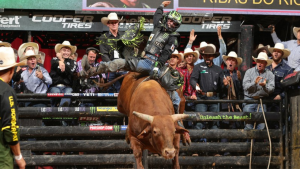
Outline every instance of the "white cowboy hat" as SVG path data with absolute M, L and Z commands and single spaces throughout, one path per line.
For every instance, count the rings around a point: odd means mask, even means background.
M 300 29 L 300 27 L 294 27 L 293 30 L 294 35 L 297 39 L 297 34 Z
M 204 50 L 202 54 L 201 52 L 202 57 L 204 55 L 209 55 L 207 54 L 214 55 L 214 57 L 216 57 L 220 55 L 220 53 L 218 52 L 216 52 L 216 48 L 215 45 L 211 44 L 208 44 L 206 48 Z
M 172 54 L 171 56 L 177 56 L 178 58 L 178 62 L 176 63 L 181 63 L 181 62 L 183 59 L 184 58 L 183 53 L 179 53 L 177 49 L 175 49 L 175 50 Z
M 253 54 L 255 58 L 256 57 L 257 57 L 259 53 L 263 50 L 266 50 L 268 55 L 270 52 L 269 50 L 270 46 L 271 45 L 268 45 L 264 46 L 263 44 L 259 44 L 256 50 L 255 49 Z
M 25 54 L 24 53 L 23 57 L 20 58 L 20 61 L 26 60 L 28 58 L 33 56 L 37 58 L 35 59 L 39 59 L 41 57 L 40 54 L 35 54 L 34 51 L 30 50 L 27 50 Z
M 42 64 L 44 64 L 45 58 L 45 53 L 41 51 L 39 51 L 38 54 L 40 55 L 42 62 Z
M 195 57 L 193 62 L 196 62 L 198 60 L 199 56 L 199 52 L 196 50 L 194 51 L 190 48 L 186 48 L 184 51 L 183 57 L 185 58 L 186 55 L 193 54 Z
M 11 44 L 7 42 L 4 42 L 0 41 L 0 46 L 9 47 L 11 47 Z
M 199 46 L 199 48 L 195 48 L 195 50 L 200 51 L 200 49 L 207 47 L 207 43 L 204 41 L 202 41 Z
M 65 41 L 61 44 L 56 44 L 55 47 L 55 52 L 58 53 L 60 52 L 61 48 L 66 47 L 70 48 L 71 50 L 71 54 L 75 53 L 77 49 L 77 47 L 76 46 L 72 46 L 69 41 Z
M 269 50 L 272 54 L 273 52 L 273 50 L 276 49 L 283 51 L 282 59 L 283 58 L 287 58 L 290 54 L 291 53 L 290 50 L 286 49 L 284 49 L 284 45 L 281 43 L 276 43 L 274 47 L 273 48 L 269 48 Z
M 13 48 L 15 57 L 15 61 L 17 61 L 18 56 L 17 52 L 19 52 L 17 50 Z
M 0 71 L 3 70 L 13 67 L 17 66 L 21 66 L 26 65 L 26 60 L 22 61 L 23 62 L 16 63 L 13 49 L 10 47 L 1 47 L 0 50 Z
M 268 55 L 264 52 L 261 52 L 259 53 L 257 58 L 254 58 L 252 55 L 252 59 L 256 62 L 258 61 L 256 60 L 263 60 L 267 62 L 267 65 L 265 66 L 268 66 L 272 64 L 273 60 L 272 59 L 268 59 Z
M 38 54 L 39 49 L 39 45 L 37 43 L 33 42 L 26 42 L 28 43 L 24 43 L 20 46 L 18 50 L 18 54 L 19 58 L 22 58 L 26 48 L 30 46 L 34 48 L 35 55 L 36 54 Z
M 238 66 L 242 63 L 243 59 L 242 58 L 237 56 L 236 52 L 232 51 L 231 52 L 230 51 L 228 55 L 223 55 L 222 57 L 224 62 L 226 63 L 226 60 L 230 57 L 231 58 L 235 58 L 237 61 L 237 66 Z
M 120 22 L 121 21 L 123 17 L 120 19 L 119 19 L 117 14 L 113 12 L 109 14 L 108 17 L 103 17 L 101 18 L 101 22 L 105 25 L 107 25 L 108 21 L 113 20 L 118 20 Z

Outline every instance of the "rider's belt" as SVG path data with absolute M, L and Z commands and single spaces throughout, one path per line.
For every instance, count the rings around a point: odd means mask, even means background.
M 144 58 L 148 59 L 154 62 L 156 62 L 156 60 L 149 57 L 145 55 L 144 54 Z
M 215 96 L 217 96 L 217 92 L 201 92 L 200 94 L 204 96 L 210 97 Z

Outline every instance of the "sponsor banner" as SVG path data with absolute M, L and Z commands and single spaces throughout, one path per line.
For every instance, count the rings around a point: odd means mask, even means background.
M 118 112 L 118 111 L 117 107 L 97 107 L 97 112 L 101 112 L 105 111 L 105 112 L 109 111 L 107 112 L 111 111 L 114 112 Z
M 70 96 L 79 97 L 80 95 L 80 93 L 64 93 L 64 96 Z
M 34 15 L 30 17 L 26 15 L 17 16 L 13 15 L 0 15 L 0 30 L 11 30 L 34 31 L 74 31 L 79 32 L 77 31 L 88 32 L 102 32 L 103 24 L 99 20 L 99 18 L 95 19 L 95 16 L 89 15 L 62 15 L 56 14 L 58 15 L 45 14 L 47 15 Z
M 114 93 L 97 93 L 98 95 L 98 97 L 115 97 Z
M 96 121 L 100 120 L 100 117 L 79 117 L 79 121 Z
M 120 125 L 113 125 L 113 131 L 118 132 L 120 132 Z
M 220 26 L 222 27 L 222 32 L 240 32 L 240 21 L 233 21 L 232 17 L 230 16 L 225 15 L 221 16 L 212 16 L 214 17 L 209 16 L 205 17 L 206 16 L 183 16 L 182 19 L 182 25 L 179 27 L 178 32 L 190 32 L 192 28 L 193 29 L 197 32 L 217 32 L 217 27 Z M 133 23 L 138 23 L 140 16 L 131 16 L 127 18 L 120 21 L 119 28 L 120 31 L 124 31 L 128 29 L 130 25 L 135 24 Z M 145 22 L 144 27 L 146 32 L 152 32 L 153 28 L 154 28 L 153 24 L 153 20 L 152 18 L 150 19 L 145 19 Z M 103 31 L 108 31 L 108 27 L 104 27 Z
M 271 15 L 300 15 L 300 1 L 298 0 L 173 0 L 171 4 L 167 6 L 164 10 L 165 11 L 175 10 L 179 12 L 188 14 L 193 13 L 200 14 L 217 13 L 224 14 L 228 13 L 233 14 L 248 14 Z M 156 8 L 161 4 L 161 1 L 145 0 L 141 1 L 137 1 L 128 5 L 124 5 L 120 0 L 112 0 L 108 2 L 99 0 L 82 0 L 82 11 L 113 11 L 128 12 L 132 13 L 137 12 L 142 12 L 146 13 L 155 12 Z
M 42 107 L 41 110 L 41 112 L 52 112 L 52 107 Z
M 96 113 L 96 107 L 90 107 L 90 113 L 92 114 Z
M 121 125 L 121 130 L 126 130 L 127 129 L 127 125 Z
M 90 131 L 113 131 L 113 126 L 89 126 Z
M 64 93 L 47 93 L 47 97 L 63 97 L 64 95 Z
M 75 108 L 75 112 L 85 112 L 86 111 L 85 107 L 75 107 L 74 110 Z

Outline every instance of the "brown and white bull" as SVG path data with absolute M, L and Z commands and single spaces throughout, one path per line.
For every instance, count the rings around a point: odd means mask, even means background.
M 136 160 L 137 168 L 143 168 L 142 161 L 142 150 L 147 149 L 153 153 L 159 154 L 166 159 L 173 159 L 173 168 L 180 168 L 178 159 L 180 138 L 180 134 L 189 131 L 177 125 L 177 121 L 187 117 L 189 115 L 177 114 L 175 115 L 172 103 L 170 98 L 166 91 L 160 85 L 160 84 L 153 80 L 142 82 L 146 77 L 139 78 L 140 74 L 131 72 L 124 78 L 118 98 L 118 110 L 122 113 L 127 115 L 129 120 L 126 135 L 126 140 L 130 145 Z

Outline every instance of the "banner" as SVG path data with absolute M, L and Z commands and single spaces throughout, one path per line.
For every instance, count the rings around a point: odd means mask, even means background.
M 190 15 L 188 14 L 193 13 L 197 15 L 206 13 L 221 14 L 247 14 L 270 15 L 300 15 L 300 0 L 174 0 L 163 10 L 166 11 L 175 10 L 181 12 L 185 16 Z M 128 14 L 130 15 L 135 12 L 155 12 L 156 8 L 163 2 L 161 1 L 149 0 L 121 0 L 112 0 L 108 2 L 101 0 L 82 0 L 82 11 L 117 11 L 121 12 L 124 11 L 133 12 Z
M 95 16 L 89 15 L 55 15 L 47 14 L 45 15 L 33 15 L 31 18 L 27 15 L 0 15 L 0 30 L 11 30 L 34 31 L 65 31 L 70 32 L 68 31 L 95 32 L 102 32 L 103 24 L 100 22 L 98 17 L 97 23 Z

